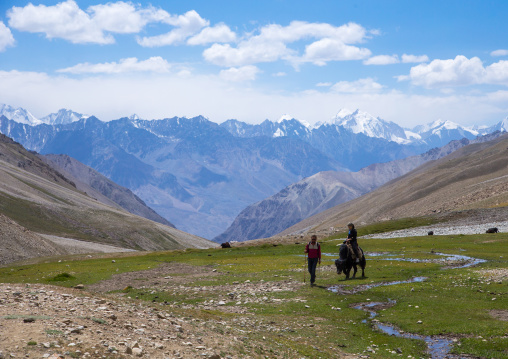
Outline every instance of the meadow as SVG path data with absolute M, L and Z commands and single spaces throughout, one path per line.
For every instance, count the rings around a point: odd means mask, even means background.
M 173 312 L 198 318 L 213 318 L 230 323 L 230 333 L 217 332 L 218 335 L 238 335 L 243 338 L 236 348 L 231 348 L 231 354 L 259 357 L 279 357 L 336 358 L 345 354 L 362 355 L 372 358 L 421 358 L 430 357 L 426 343 L 422 340 L 389 335 L 379 329 L 378 324 L 385 324 L 396 331 L 449 340 L 449 351 L 457 357 L 493 358 L 508 358 L 508 233 L 474 235 L 434 236 L 388 239 L 359 239 L 360 244 L 367 255 L 366 277 L 344 281 L 344 275 L 337 276 L 333 265 L 343 233 L 321 240 L 323 256 L 315 288 L 309 285 L 309 277 L 305 270 L 304 243 L 297 244 L 245 246 L 229 249 L 187 250 L 104 255 L 64 257 L 40 260 L 36 263 L 0 268 L 0 283 L 37 283 L 68 287 L 84 284 L 86 290 L 103 281 L 119 278 L 108 294 L 121 300 L 137 301 L 148 306 L 163 306 Z M 461 267 L 462 262 L 446 260 L 440 254 L 467 256 L 486 261 L 472 266 Z M 159 279 L 166 278 L 165 285 L 160 285 L 151 270 L 171 265 L 171 273 L 157 272 Z M 145 271 L 147 278 L 121 277 L 121 273 Z M 201 271 L 191 273 L 188 268 L 196 268 Z M 422 281 L 411 282 L 416 277 Z M 374 303 L 368 312 L 369 303 Z

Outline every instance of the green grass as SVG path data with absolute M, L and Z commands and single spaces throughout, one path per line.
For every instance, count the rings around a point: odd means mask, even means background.
M 461 236 L 460 235 L 385 239 L 360 239 L 360 244 L 366 252 L 383 252 L 400 257 L 426 259 L 436 258 L 435 252 L 465 255 L 489 261 L 473 268 L 443 269 L 443 264 L 406 262 L 369 257 L 366 270 L 367 278 L 345 281 L 332 270 L 321 270 L 318 274 L 318 287 L 302 286 L 293 291 L 261 293 L 257 296 L 268 298 L 240 305 L 260 324 L 241 335 L 246 338 L 234 351 L 270 357 L 274 352 L 279 357 L 310 357 L 335 358 L 339 351 L 356 354 L 363 353 L 373 358 L 395 358 L 402 351 L 402 357 L 425 357 L 426 346 L 422 341 L 393 337 L 375 330 L 367 312 L 351 308 L 354 303 L 396 300 L 395 305 L 379 312 L 376 319 L 384 323 L 389 323 L 404 331 L 424 335 L 447 335 L 458 339 L 452 350 L 454 354 L 493 358 L 507 358 L 506 322 L 494 318 L 488 313 L 492 310 L 506 310 L 508 306 L 508 293 L 506 280 L 502 283 L 486 279 L 478 270 L 491 269 L 508 269 L 508 234 Z M 110 256 L 106 258 L 76 259 L 40 263 L 35 265 L 0 268 L 0 281 L 11 283 L 47 283 L 68 287 L 81 283 L 88 285 L 110 278 L 112 274 L 152 269 L 162 264 L 171 262 L 204 267 L 206 271 L 216 270 L 218 275 L 207 277 L 191 276 L 186 273 L 172 274 L 188 291 L 167 290 L 160 288 L 136 288 L 136 282 L 129 283 L 123 292 L 125 296 L 154 305 L 165 302 L 174 305 L 171 310 L 183 315 L 204 320 L 214 319 L 227 321 L 233 327 L 237 314 L 223 312 L 221 306 L 211 310 L 199 309 L 205 301 L 227 298 L 227 294 L 237 283 L 274 283 L 290 280 L 303 281 L 304 271 L 303 245 L 268 245 L 220 249 L 173 251 Z M 376 287 L 350 295 L 341 295 L 330 292 L 325 287 L 338 284 L 351 288 L 359 285 L 412 279 L 415 275 L 428 278 L 425 282 Z M 336 254 L 340 241 L 330 237 L 322 241 L 322 252 Z M 394 229 L 421 222 L 403 220 L 386 225 Z M 334 256 L 323 256 L 322 266 L 331 266 Z M 360 232 L 381 230 L 378 224 L 368 229 L 361 228 Z M 216 333 L 231 335 L 226 328 L 215 328 Z M 210 287 L 214 290 L 192 291 L 194 287 Z M 370 345 L 376 345 L 374 353 L 364 353 Z M 179 309 L 182 304 L 191 308 Z M 233 300 L 225 306 L 234 305 Z

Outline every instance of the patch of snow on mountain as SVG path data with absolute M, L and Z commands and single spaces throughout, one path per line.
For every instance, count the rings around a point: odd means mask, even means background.
M 283 132 L 279 127 L 273 135 L 273 137 L 281 137 L 285 136 L 284 132 Z
M 404 131 L 406 136 L 409 140 L 420 140 L 421 138 L 421 136 L 419 134 L 409 130 L 405 129 Z

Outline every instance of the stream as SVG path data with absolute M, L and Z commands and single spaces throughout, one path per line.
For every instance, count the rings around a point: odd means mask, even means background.
M 453 341 L 451 339 L 440 337 L 424 336 L 416 334 L 402 332 L 398 330 L 393 326 L 377 322 L 372 323 L 377 329 L 386 334 L 402 338 L 422 340 L 426 342 L 429 353 L 433 359 L 445 359 L 453 345 Z M 364 310 L 370 314 L 369 319 L 370 321 L 377 316 L 377 312 L 371 308 L 378 306 L 384 306 L 388 304 L 391 305 L 395 304 L 395 300 L 388 303 L 374 302 L 358 305 L 353 308 L 360 310 Z M 367 320 L 363 320 L 362 323 L 367 323 Z
M 388 303 L 378 302 L 374 302 L 359 304 L 353 308 L 365 311 L 370 314 L 368 319 L 364 319 L 361 323 L 367 323 L 369 320 L 375 328 L 386 334 L 402 338 L 422 340 L 427 344 L 429 354 L 434 359 L 442 359 L 446 358 L 453 345 L 453 341 L 447 338 L 434 336 L 427 336 L 399 331 L 395 326 L 381 323 L 374 319 L 379 313 L 373 308 L 391 306 L 397 302 L 391 299 Z M 428 263 L 440 263 L 449 264 L 445 269 L 452 269 L 467 268 L 482 263 L 486 262 L 486 260 L 471 257 L 463 255 L 459 255 L 439 253 L 432 253 L 441 257 L 434 259 L 420 259 L 400 257 L 395 257 L 395 255 L 386 253 L 366 253 L 366 257 L 375 257 L 379 260 L 419 262 Z M 414 277 L 408 280 L 365 284 L 356 286 L 352 289 L 345 289 L 345 285 L 335 285 L 328 288 L 331 292 L 343 294 L 351 294 L 377 287 L 394 285 L 406 283 L 422 282 L 426 280 L 426 277 Z

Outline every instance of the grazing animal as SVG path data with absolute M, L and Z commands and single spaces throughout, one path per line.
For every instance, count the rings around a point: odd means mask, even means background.
M 225 243 L 221 243 L 221 247 L 224 248 L 231 248 L 231 244 L 228 242 L 223 242 Z
M 429 236 L 434 235 L 434 232 L 433 231 L 429 231 L 428 234 Z
M 499 233 L 498 228 L 496 227 L 492 228 L 490 228 L 485 232 L 488 233 Z
M 349 279 L 351 269 L 353 268 L 354 272 L 352 278 L 355 278 L 357 271 L 357 264 L 353 257 L 351 252 L 348 248 L 346 244 L 343 243 L 340 247 L 339 254 L 339 259 L 335 260 L 336 269 L 339 276 L 343 272 L 346 276 L 346 280 Z M 359 247 L 359 249 L 362 253 L 362 257 L 358 263 L 362 271 L 362 278 L 366 276 L 364 271 L 366 266 L 366 261 L 363 250 Z

